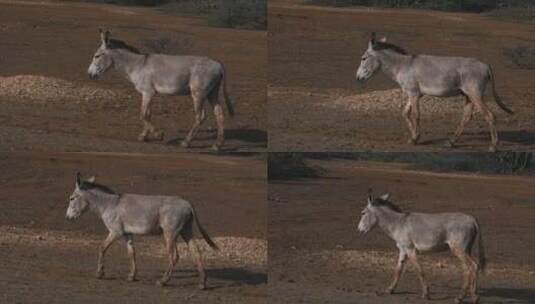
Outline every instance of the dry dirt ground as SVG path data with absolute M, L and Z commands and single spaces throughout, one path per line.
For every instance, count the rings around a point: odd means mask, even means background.
M 266 303 L 267 284 L 266 197 L 265 155 L 236 155 L 232 157 L 217 157 L 204 154 L 156 155 L 151 156 L 116 154 L 60 153 L 0 153 L 0 191 L 2 195 L 0 213 L 0 303 L 175 303 L 185 301 L 189 303 Z M 68 197 L 73 190 L 75 171 L 80 171 L 87 176 L 94 173 L 99 181 L 117 191 L 150 194 L 180 195 L 193 203 L 204 227 L 222 249 L 214 253 L 200 239 L 208 276 L 208 291 L 197 290 L 197 271 L 184 245 L 180 242 L 180 259 L 168 287 L 160 288 L 154 284 L 162 275 L 167 263 L 161 236 L 135 237 L 139 273 L 137 282 L 127 282 L 128 260 L 124 243 L 118 242 L 112 245 L 106 256 L 105 280 L 98 280 L 94 277 L 98 247 L 107 233 L 100 219 L 90 211 L 74 223 L 65 219 Z
M 191 17 L 181 17 L 151 8 L 137 8 L 63 1 L 23 1 L 1 0 L 0 5 L 0 96 L 0 145 L 2 150 L 107 151 L 151 152 L 155 153 L 185 151 L 177 145 L 185 136 L 193 121 L 192 103 L 189 96 L 173 96 L 157 97 L 153 102 L 153 121 L 166 132 L 164 142 L 140 143 L 136 141 L 142 125 L 139 119 L 140 95 L 124 77 L 115 71 L 110 71 L 98 81 L 88 80 L 87 69 L 99 44 L 98 27 L 104 27 L 112 30 L 112 35 L 146 52 L 156 49 L 160 52 L 182 55 L 206 55 L 224 63 L 227 71 L 229 92 L 235 102 L 237 116 L 232 120 L 226 118 L 227 142 L 225 149 L 229 151 L 263 151 L 267 148 L 266 117 L 266 32 L 209 27 L 203 19 Z M 196 141 L 192 142 L 192 151 L 207 151 L 215 138 L 213 116 L 209 108 L 209 118 Z
M 270 151 L 341 151 L 364 150 L 427 151 L 451 151 L 444 144 L 446 139 L 452 135 L 461 118 L 463 101 L 458 98 L 441 99 L 425 97 L 421 103 L 422 144 L 415 146 L 406 144 L 409 132 L 401 115 L 401 108 L 404 102 L 395 84 L 380 73 L 364 84 L 358 84 L 355 79 L 355 73 L 372 31 L 388 37 L 390 41 L 403 47 L 413 54 L 426 54 L 474 57 L 493 66 L 499 93 L 516 114 L 510 117 L 496 106 L 490 95 L 486 102 L 496 114 L 502 150 L 526 150 L 535 148 L 534 100 L 535 94 L 535 74 L 533 70 L 519 69 L 506 54 L 509 48 L 535 45 L 533 37 L 535 29 L 531 24 L 505 22 L 481 15 L 462 13 L 449 13 L 420 10 L 397 10 L 358 8 L 334 8 L 300 5 L 298 0 L 277 0 L 269 2 L 268 21 L 269 68 L 268 83 Z M 468 125 L 456 151 L 486 151 L 489 143 L 488 127 L 480 115 L 476 115 L 474 120 Z
M 361 210 L 365 206 L 368 187 L 373 187 L 376 193 L 390 192 L 393 200 L 403 209 L 409 211 L 432 212 L 460 211 L 477 216 L 482 228 L 485 248 L 489 263 L 487 273 L 481 277 L 480 286 L 481 303 L 507 303 L 526 304 L 535 302 L 535 261 L 533 237 L 535 231 L 534 178 L 455 174 L 443 174 L 409 170 L 403 165 L 390 165 L 350 161 L 333 160 L 329 161 L 312 161 L 313 165 L 322 167 L 328 171 L 323 178 L 281 181 L 270 181 L 268 192 L 269 202 L 268 240 L 269 244 L 269 293 L 271 303 L 452 303 L 461 286 L 461 264 L 448 253 L 422 254 L 419 259 L 431 288 L 431 301 L 420 300 L 420 284 L 411 265 L 407 268 L 395 295 L 387 296 L 377 295 L 390 283 L 397 258 L 397 250 L 394 243 L 379 228 L 361 236 L 356 229 Z

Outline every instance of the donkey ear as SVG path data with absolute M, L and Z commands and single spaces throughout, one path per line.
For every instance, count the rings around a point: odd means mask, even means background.
M 383 37 L 378 41 L 385 43 L 387 42 L 387 37 L 385 36 Z
M 372 32 L 370 38 L 370 42 L 373 44 L 375 44 L 376 40 L 376 33 L 374 32 Z
M 109 30 L 104 30 L 100 28 L 99 30 L 100 34 L 101 42 L 105 45 L 109 42 L 109 38 L 111 33 L 110 32 Z
M 81 183 L 81 181 L 80 172 L 77 172 L 76 177 L 76 186 L 79 187 Z
M 95 176 L 92 176 L 85 181 L 87 181 L 93 183 L 94 183 L 96 179 Z
M 387 200 L 390 198 L 390 194 L 389 193 L 385 193 L 387 194 L 382 194 L 384 195 L 380 196 L 381 199 L 386 201 Z
M 370 205 L 373 201 L 373 191 L 371 187 L 368 190 L 368 202 Z

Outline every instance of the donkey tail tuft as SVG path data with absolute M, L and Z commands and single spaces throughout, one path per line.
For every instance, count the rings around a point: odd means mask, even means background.
M 227 78 L 224 66 L 222 64 L 222 82 L 223 92 L 225 103 L 229 114 L 231 118 L 232 117 L 235 115 L 234 107 L 234 103 L 232 99 L 230 97 L 228 93 L 227 88 L 226 82 Z
M 495 86 L 495 80 L 493 70 L 491 66 L 489 64 L 489 76 L 491 81 L 492 91 L 494 98 L 495 101 L 500 108 L 504 111 L 509 114 L 514 114 L 514 112 L 504 104 L 500 97 L 497 93 Z
M 486 266 L 486 258 L 485 253 L 482 236 L 482 232 L 480 228 L 479 224 L 476 219 L 477 234 L 476 237 L 477 238 L 478 252 L 478 257 L 477 255 L 479 270 L 484 273 Z
M 194 220 L 196 224 L 199 231 L 206 242 L 211 248 L 215 250 L 219 250 L 218 246 L 215 243 L 209 236 L 207 232 L 204 229 L 199 221 L 199 220 L 196 214 L 195 210 L 192 205 L 191 208 L 193 214 Z

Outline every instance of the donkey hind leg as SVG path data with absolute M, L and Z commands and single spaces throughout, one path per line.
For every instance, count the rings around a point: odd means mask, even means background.
M 116 234 L 112 232 L 110 232 L 107 237 L 103 242 L 100 247 L 98 258 L 97 266 L 96 277 L 100 279 L 104 276 L 104 267 L 103 263 L 105 253 L 109 247 L 113 242 L 119 238 L 119 235 Z
M 211 92 L 208 97 L 210 103 L 213 108 L 214 115 L 216 120 L 217 128 L 217 138 L 215 143 L 212 147 L 212 150 L 217 151 L 223 146 L 225 138 L 224 137 L 224 114 L 222 102 L 218 99 L 219 90 L 218 86 L 211 90 Z
M 420 121 L 419 114 L 419 96 L 415 96 L 409 95 L 408 100 L 404 108 L 403 112 L 403 116 L 408 126 L 410 133 L 410 137 L 408 141 L 409 144 L 417 144 L 420 135 L 419 132 L 419 119 Z
M 130 271 L 129 275 L 127 279 L 129 281 L 135 281 L 136 279 L 137 270 L 136 263 L 135 250 L 133 244 L 133 236 L 129 234 L 125 236 L 125 237 L 128 254 L 130 261 Z
M 394 274 L 394 277 L 392 282 L 389 286 L 386 291 L 386 293 L 391 294 L 393 294 L 401 276 L 403 272 L 404 268 L 404 266 L 407 256 L 405 252 L 400 250 L 398 259 Z
M 206 119 L 206 114 L 204 109 L 206 96 L 202 92 L 196 91 L 192 91 L 191 97 L 192 95 L 194 109 L 195 119 L 193 124 L 188 134 L 185 139 L 181 143 L 181 147 L 188 148 L 192 139 L 194 138 L 198 130 L 202 124 Z
M 468 254 L 462 249 L 452 246 L 451 249 L 452 253 L 457 257 L 458 257 L 462 264 L 463 272 L 463 286 L 461 292 L 455 299 L 455 303 L 461 303 L 466 296 L 466 294 L 470 291 L 473 280 L 473 274 L 472 269 L 469 258 L 469 254 Z
M 149 134 L 151 135 L 153 139 L 159 140 L 163 140 L 163 130 L 157 130 L 152 123 L 151 120 L 152 115 L 151 110 L 151 100 L 154 94 L 153 92 L 144 92 L 142 95 L 142 101 L 140 117 L 143 123 L 143 129 L 138 138 L 139 141 L 146 141 Z
M 168 268 L 164 273 L 161 279 L 157 281 L 157 285 L 162 286 L 166 285 L 170 279 L 172 274 L 173 269 L 177 260 L 177 251 L 176 247 L 177 235 L 178 237 L 176 230 L 172 230 L 168 231 L 164 231 L 164 238 L 166 246 L 166 250 L 168 255 Z
M 195 260 L 197 269 L 199 274 L 199 288 L 202 290 L 206 288 L 206 279 L 207 281 L 206 275 L 203 264 L 201 254 L 193 238 L 193 228 L 192 230 L 193 219 L 186 224 L 181 232 L 181 236 L 188 246 L 190 253 Z
M 473 103 L 467 95 L 466 97 L 463 115 L 460 123 L 453 136 L 448 142 L 448 143 L 450 147 L 454 147 L 455 144 L 459 138 L 462 134 L 467 123 L 472 119 L 473 113 L 473 108 L 474 104 Z
M 421 284 L 422 290 L 422 298 L 425 299 L 429 299 L 429 288 L 425 280 L 424 274 L 422 269 L 417 260 L 416 251 L 413 249 L 408 252 L 408 255 L 409 259 L 417 271 L 417 274 L 419 278 Z
M 478 285 L 477 286 L 479 268 L 478 264 L 471 255 L 467 253 L 468 261 L 469 259 L 469 264 L 471 267 L 472 274 L 471 281 L 471 287 L 470 292 L 472 300 L 472 303 L 476 304 L 479 303 L 479 297 L 477 293 Z
M 495 125 L 495 116 L 486 105 L 483 100 L 482 96 L 472 96 L 471 94 L 470 98 L 474 103 L 478 111 L 483 115 L 489 126 L 490 133 L 491 137 L 491 143 L 489 147 L 489 152 L 496 152 L 496 148 L 498 143 L 498 137 Z

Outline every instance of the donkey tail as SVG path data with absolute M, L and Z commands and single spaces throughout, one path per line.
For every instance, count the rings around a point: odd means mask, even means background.
M 477 255 L 478 261 L 478 267 L 481 272 L 484 272 L 486 267 L 486 258 L 485 253 L 482 236 L 482 232 L 479 224 L 476 219 L 476 223 L 477 235 L 476 234 L 478 249 L 478 257 Z
M 504 111 L 509 114 L 513 114 L 514 112 L 504 104 L 500 97 L 497 93 L 495 86 L 495 80 L 493 70 L 491 66 L 489 64 L 489 76 L 491 81 L 492 91 L 494 98 L 495 101 L 500 108 Z
M 213 249 L 215 250 L 219 250 L 218 246 L 214 243 L 214 241 L 210 238 L 208 234 L 204 229 L 201 224 L 196 214 L 195 210 L 192 205 L 191 208 L 194 219 L 195 222 L 199 231 L 202 235 L 207 244 Z
M 225 101 L 230 117 L 233 117 L 235 113 L 234 110 L 233 100 L 230 97 L 227 90 L 226 80 L 227 76 L 226 75 L 224 66 L 222 64 L 222 81 L 223 93 Z

